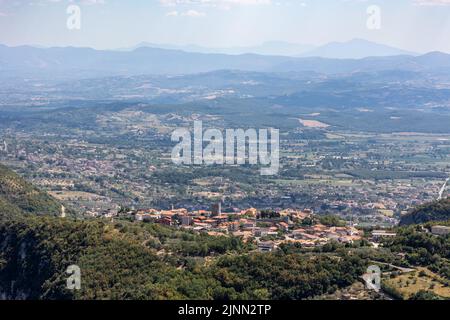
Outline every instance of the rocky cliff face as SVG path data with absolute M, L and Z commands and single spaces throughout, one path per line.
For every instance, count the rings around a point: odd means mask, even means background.
M 8 221 L 4 220 L 0 222 L 0 295 L 1 299 L 12 299 L 16 300 L 50 298 L 71 298 L 71 293 L 66 291 L 63 279 L 59 279 L 57 275 L 64 275 L 65 268 L 63 264 L 65 260 L 63 247 L 59 245 L 57 240 L 53 242 L 52 237 L 49 237 L 43 225 L 39 224 L 34 227 L 33 218 L 28 223 L 20 218 L 13 218 Z

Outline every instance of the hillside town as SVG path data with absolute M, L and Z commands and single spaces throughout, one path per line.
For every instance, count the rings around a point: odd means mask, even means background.
M 343 223 L 339 225 L 326 225 L 321 223 L 319 218 L 309 209 L 300 210 L 288 209 L 279 211 L 259 210 L 255 208 L 250 208 L 241 210 L 237 209 L 231 212 L 222 212 L 221 203 L 213 204 L 210 210 L 201 210 L 191 211 L 185 208 L 180 208 L 168 210 L 147 209 L 131 210 L 122 210 L 118 212 L 111 211 L 103 217 L 110 218 L 121 216 L 128 216 L 139 222 L 148 223 L 148 222 L 177 227 L 196 232 L 204 232 L 212 236 L 230 235 L 242 238 L 245 242 L 255 238 L 260 251 L 272 251 L 284 243 L 297 243 L 304 247 L 313 247 L 323 245 L 333 240 L 342 243 L 351 243 L 362 239 L 362 232 L 350 223 Z

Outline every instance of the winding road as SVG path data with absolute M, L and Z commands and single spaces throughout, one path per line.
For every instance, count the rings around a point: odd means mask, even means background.
M 439 192 L 439 194 L 437 200 L 441 200 L 443 196 L 443 194 L 446 188 L 447 184 L 450 179 L 450 177 L 448 178 L 447 178 L 445 182 L 441 188 Z

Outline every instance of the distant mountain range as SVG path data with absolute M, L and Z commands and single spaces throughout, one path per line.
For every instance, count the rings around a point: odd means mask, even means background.
M 440 72 L 450 71 L 450 55 L 444 53 L 436 52 L 418 56 L 410 55 L 398 55 L 383 57 L 370 57 L 362 59 L 335 59 L 315 57 L 291 57 L 271 55 L 244 54 L 240 55 L 231 55 L 211 53 L 197 53 L 178 50 L 142 47 L 131 51 L 96 50 L 89 48 L 59 47 L 49 48 L 39 48 L 27 46 L 11 47 L 0 45 L 0 76 L 4 79 L 10 77 L 26 77 L 60 79 L 72 79 L 87 78 L 117 75 L 164 74 L 171 75 L 196 73 L 227 69 L 266 72 L 302 72 L 309 71 L 327 74 L 390 70 Z
M 360 59 L 368 57 L 395 56 L 398 55 L 410 55 L 414 56 L 419 54 L 388 46 L 376 43 L 361 39 L 354 39 L 347 42 L 333 42 L 316 48 L 299 55 L 302 57 L 318 57 L 336 59 Z
M 270 41 L 257 46 L 239 47 L 232 47 L 212 48 L 195 45 L 181 45 L 159 44 L 144 42 L 140 43 L 135 46 L 128 48 L 122 48 L 117 51 L 132 51 L 139 48 L 154 48 L 174 50 L 180 50 L 188 52 L 201 53 L 210 53 L 234 55 L 247 54 L 272 55 L 285 56 L 297 56 L 302 53 L 315 49 L 314 45 L 298 44 L 280 41 Z
M 229 54 L 233 55 L 246 54 L 272 55 L 298 57 L 317 57 L 337 59 L 359 59 L 367 57 L 378 56 L 411 55 L 419 55 L 415 53 L 361 39 L 354 39 L 347 42 L 333 42 L 318 47 L 306 44 L 297 44 L 280 41 L 276 41 L 266 42 L 258 46 L 221 48 L 211 48 L 194 45 L 177 45 L 159 44 L 144 42 L 132 47 L 128 48 L 119 49 L 119 51 L 132 51 L 139 48 L 154 48 L 174 50 L 180 50 L 188 52 L 203 53 Z

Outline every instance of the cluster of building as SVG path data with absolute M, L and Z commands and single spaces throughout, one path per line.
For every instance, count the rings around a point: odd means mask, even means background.
M 131 213 L 137 221 L 148 222 L 170 225 L 218 236 L 229 235 L 240 237 L 245 241 L 255 238 L 261 251 L 271 251 L 283 243 L 298 243 L 305 247 L 312 247 L 322 245 L 332 240 L 344 243 L 350 243 L 361 239 L 361 232 L 353 226 L 326 226 L 316 222 L 316 217 L 310 209 L 301 210 L 289 209 L 269 213 L 252 208 L 225 213 L 221 212 L 220 204 L 214 204 L 210 210 L 204 210 L 190 211 L 184 208 L 168 210 L 145 209 L 137 210 Z

